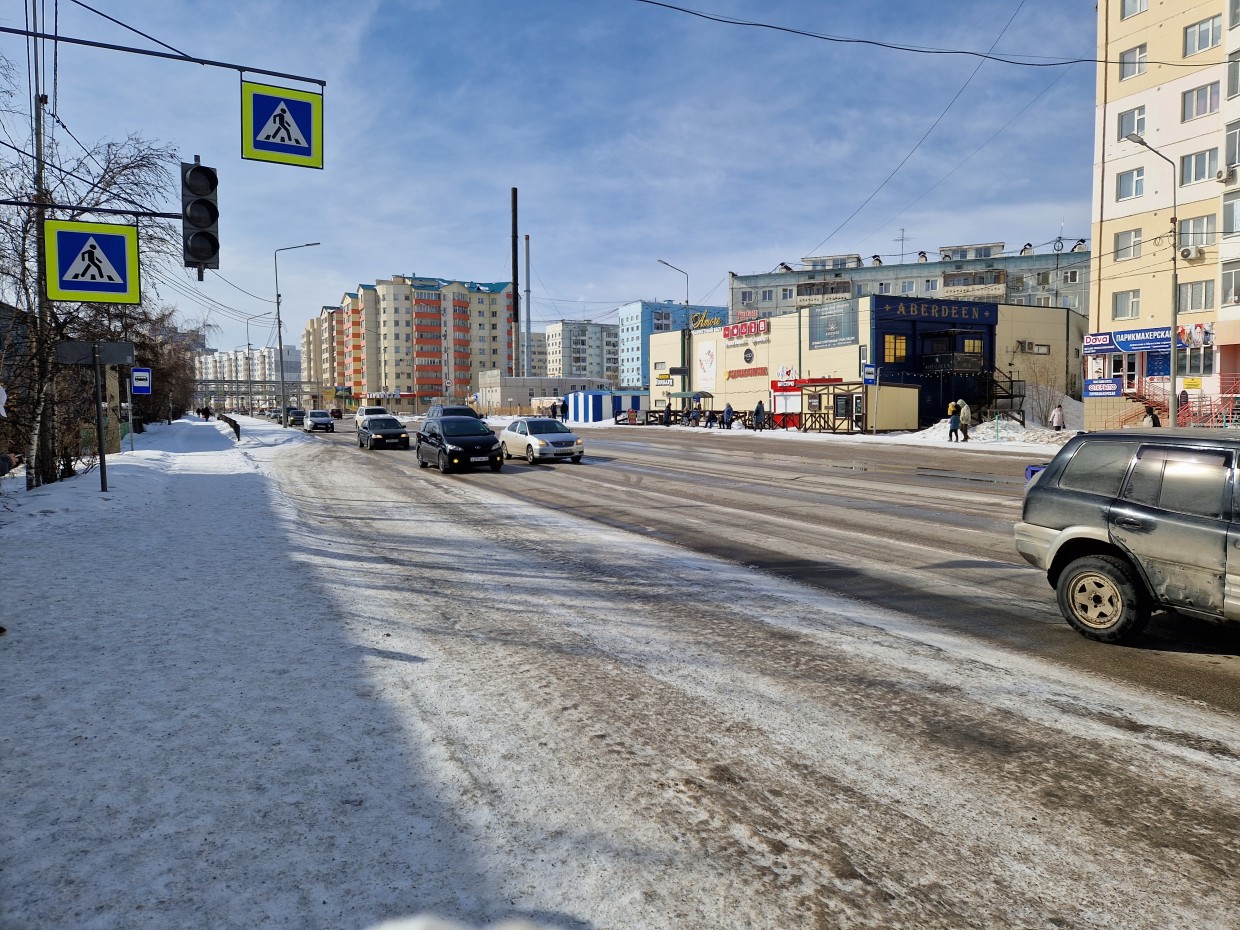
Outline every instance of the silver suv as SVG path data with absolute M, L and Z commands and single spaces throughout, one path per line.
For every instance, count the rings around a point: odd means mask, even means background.
M 360 406 L 355 413 L 355 431 L 360 430 L 363 420 L 370 416 L 381 415 L 389 415 L 389 411 L 383 406 L 372 405 L 370 406 Z
M 1240 499 L 1235 476 L 1240 439 L 1205 429 L 1142 429 L 1080 434 L 1072 438 L 1027 488 L 1021 521 L 1015 527 L 1015 547 L 1026 560 L 1045 571 L 1065 620 L 1085 637 L 1108 643 L 1126 642 L 1141 633 L 1155 609 L 1212 620 L 1240 621 L 1240 521 Z

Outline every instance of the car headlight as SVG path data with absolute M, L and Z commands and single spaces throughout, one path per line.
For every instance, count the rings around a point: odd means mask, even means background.
M 584 440 L 581 438 L 577 438 L 575 443 L 577 446 L 581 446 L 584 444 Z
M 500 444 L 497 440 L 490 448 L 489 451 L 492 452 L 498 451 L 500 448 Z
M 446 451 L 458 453 L 463 451 L 462 447 L 450 444 L 446 444 L 445 447 Z
M 399 438 L 403 440 L 408 438 L 408 434 L 406 433 L 402 433 Z
M 545 441 L 540 439 L 535 438 L 531 438 L 530 442 L 532 446 L 536 447 L 542 447 L 545 443 Z

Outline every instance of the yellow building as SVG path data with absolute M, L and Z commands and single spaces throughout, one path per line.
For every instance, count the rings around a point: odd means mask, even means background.
M 744 320 L 720 327 L 651 334 L 650 353 L 651 409 L 686 407 L 700 396 L 706 406 L 719 410 L 729 403 L 737 410 L 753 410 L 759 400 L 774 415 L 810 413 L 809 401 L 800 398 L 826 379 L 861 385 L 872 366 L 875 381 L 916 388 L 918 396 L 912 410 L 912 422 L 879 425 L 889 429 L 913 429 L 942 420 L 948 401 L 965 398 L 980 415 L 1020 409 L 1020 400 L 1029 384 L 1066 396 L 1080 368 L 1085 319 L 1072 309 L 959 301 L 873 296 L 802 308 L 777 316 Z M 805 391 L 791 396 L 780 382 L 805 382 Z M 902 398 L 900 410 L 910 403 Z
M 1092 238 L 1091 295 L 1086 353 L 1085 427 L 1117 426 L 1140 419 L 1146 403 L 1165 410 L 1164 424 L 1176 413 L 1180 424 L 1213 425 L 1231 420 L 1240 366 L 1240 245 L 1235 213 L 1240 196 L 1236 167 L 1240 160 L 1240 29 L 1240 2 L 1167 0 L 1099 0 L 1098 7 L 1098 56 Z M 1172 391 L 1171 362 L 1173 351 L 1177 362 Z

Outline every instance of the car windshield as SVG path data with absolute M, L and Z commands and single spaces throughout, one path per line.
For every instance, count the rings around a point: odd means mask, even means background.
M 384 429 L 403 428 L 403 424 L 394 417 L 371 417 L 368 421 L 368 429 Z
M 320 410 L 311 410 L 308 415 L 313 418 L 318 418 L 329 417 L 328 411 Z
M 532 420 L 528 422 L 528 429 L 531 434 L 570 433 L 570 430 L 561 423 L 553 420 L 548 419 L 546 420 Z
M 482 422 L 471 418 L 467 420 L 463 419 L 457 420 L 444 420 L 442 430 L 445 436 L 462 437 L 470 436 L 493 435 L 491 430 Z

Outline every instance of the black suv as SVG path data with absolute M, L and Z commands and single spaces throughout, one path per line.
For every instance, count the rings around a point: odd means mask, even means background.
M 1110 432 L 1082 433 L 1069 440 L 1044 471 L 1036 475 L 1026 490 L 1022 518 L 1015 528 L 1016 549 L 1027 561 L 1046 571 L 1063 617 L 1083 636 L 1111 644 L 1136 638 L 1155 609 L 1212 620 L 1240 620 L 1240 493 L 1236 480 L 1240 438 L 1207 429 L 1132 429 Z
M 450 416 L 468 416 L 477 419 L 483 419 L 482 415 L 468 405 L 455 405 L 437 404 L 431 406 L 426 415 L 426 419 Z

